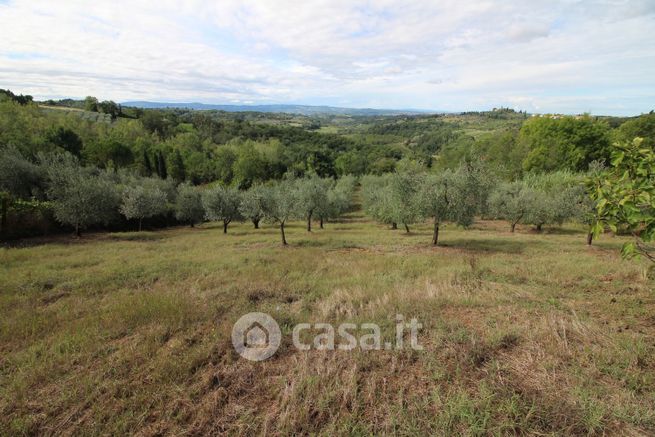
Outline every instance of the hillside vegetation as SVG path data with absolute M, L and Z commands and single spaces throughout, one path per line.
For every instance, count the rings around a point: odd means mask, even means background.
M 33 98 L 0 90 L 0 383 L 0 435 L 82 434 L 197 435 L 649 435 L 655 433 L 655 286 L 655 113 L 624 119 L 589 116 L 534 116 L 504 108 L 463 114 L 400 116 L 307 116 L 290 114 L 129 108 L 96 99 L 33 102 Z M 398 338 L 397 318 L 420 321 L 419 348 L 367 350 L 303 350 L 292 343 L 295 326 L 328 323 L 378 324 L 383 339 Z M 254 363 L 241 357 L 231 342 L 235 322 L 251 311 L 272 315 L 282 329 L 282 345 L 269 360 Z

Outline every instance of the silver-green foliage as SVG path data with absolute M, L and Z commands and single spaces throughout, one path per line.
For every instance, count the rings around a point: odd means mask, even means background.
M 432 243 L 437 246 L 438 242 L 439 229 L 442 222 L 448 220 L 467 222 L 465 215 L 467 211 L 465 208 L 460 208 L 459 193 L 461 182 L 456 173 L 448 168 L 440 173 L 427 176 L 421 188 L 420 194 L 422 211 L 425 216 L 433 218 L 433 238 Z
M 315 213 L 322 212 L 329 208 L 328 194 L 333 180 L 321 178 L 317 174 L 313 174 L 305 178 L 295 180 L 298 199 L 298 212 L 307 222 L 307 231 L 311 231 L 311 221 Z
M 534 225 L 540 230 L 543 225 L 552 224 L 556 224 L 560 225 L 565 221 L 570 219 L 575 216 L 577 206 L 575 197 L 577 193 L 576 186 L 580 186 L 582 182 L 580 177 L 568 171 L 557 171 L 557 172 L 538 174 L 528 174 L 524 179 L 525 184 L 533 190 L 533 195 L 532 202 L 526 215 L 523 217 L 522 222 Z
M 35 188 L 40 185 L 42 177 L 41 169 L 35 164 L 25 159 L 20 152 L 16 148 L 10 147 L 11 148 L 0 149 L 0 192 L 5 192 L 16 198 L 27 198 L 34 194 Z
M 394 215 L 393 206 L 390 201 L 391 195 L 390 182 L 391 174 L 386 174 L 382 175 L 366 175 L 361 178 L 361 191 L 363 206 L 365 213 L 380 223 L 390 224 L 394 223 Z
M 117 187 L 106 172 L 95 168 L 87 168 L 80 165 L 76 158 L 67 153 L 46 156 L 42 155 L 41 160 L 48 182 L 47 194 L 53 205 L 54 216 L 60 223 L 73 226 L 79 236 L 80 230 L 95 224 L 107 224 L 117 216 L 118 206 L 120 199 Z
M 362 178 L 362 193 L 364 209 L 371 217 L 380 222 L 394 225 L 402 224 L 409 230 L 408 226 L 422 219 L 419 190 L 425 177 L 423 172 L 412 169 L 401 169 L 393 173 L 380 176 L 366 176 Z
M 205 219 L 217 221 L 223 221 L 224 233 L 227 233 L 228 226 L 232 221 L 241 219 L 239 208 L 241 201 L 241 194 L 238 189 L 217 185 L 202 192 L 202 203 L 205 213 Z
M 350 175 L 345 175 L 338 179 L 335 183 L 331 183 L 327 194 L 327 201 L 325 204 L 318 208 L 317 213 L 321 223 L 322 228 L 324 220 L 337 218 L 349 210 L 352 206 L 352 202 L 356 181 L 355 177 Z
M 473 221 L 476 214 L 482 211 L 488 192 L 488 181 L 483 169 L 466 163 L 455 170 L 448 169 L 436 174 L 428 175 L 423 182 L 419 195 L 419 202 L 422 215 L 433 220 L 433 244 L 438 245 L 439 230 L 441 223 L 445 221 L 453 222 L 462 226 L 469 226 Z
M 425 174 L 422 169 L 410 162 L 405 168 L 399 164 L 399 168 L 396 172 L 392 174 L 389 185 L 389 190 L 386 194 L 391 207 L 393 222 L 403 224 L 409 233 L 409 225 L 418 222 L 422 220 L 422 214 L 420 194 L 420 188 L 423 184 L 425 179 Z
M 298 185 L 293 179 L 285 179 L 278 182 L 274 185 L 266 189 L 264 205 L 264 218 L 279 225 L 281 233 L 282 244 L 287 245 L 284 227 L 288 220 L 299 217 L 299 212 L 300 194 L 298 189 Z
M 138 219 L 140 232 L 143 219 L 166 213 L 167 208 L 167 194 L 154 183 L 142 183 L 145 181 L 138 181 L 141 182 L 134 185 L 130 185 L 123 188 L 121 204 L 119 210 L 128 220 L 133 219 Z
M 192 226 L 197 223 L 203 220 L 205 212 L 201 200 L 201 195 L 198 189 L 188 183 L 183 183 L 178 186 L 175 207 L 175 215 L 176 219 L 182 222 L 188 223 Z
M 239 209 L 240 214 L 245 218 L 251 220 L 255 228 L 259 228 L 259 224 L 265 213 L 265 204 L 268 191 L 266 187 L 258 184 L 251 187 L 242 193 L 241 203 Z
M 520 222 L 529 214 L 531 209 L 537 200 L 537 196 L 534 190 L 527 185 L 524 181 L 515 181 L 513 182 L 507 182 L 499 184 L 492 192 L 488 201 L 489 211 L 493 218 L 503 219 L 509 222 L 511 227 L 511 231 L 514 232 L 516 224 Z

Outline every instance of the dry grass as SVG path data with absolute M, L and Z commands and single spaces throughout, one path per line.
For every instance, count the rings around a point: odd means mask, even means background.
M 584 232 L 573 227 L 536 234 L 525 228 L 513 236 L 502 222 L 481 222 L 468 231 L 449 226 L 442 233 L 444 247 L 430 248 L 430 226 L 419 226 L 409 235 L 353 217 L 307 235 L 300 222 L 288 228 L 289 248 L 279 247 L 276 228 L 255 230 L 245 223 L 231 226 L 227 236 L 214 225 L 150 233 L 96 234 L 77 240 L 26 241 L 25 247 L 0 249 L 0 434 L 198 434 L 347 435 L 612 434 L 647 435 L 655 432 L 655 302 L 652 283 L 643 273 L 644 265 L 619 259 L 620 239 L 607 236 L 590 249 L 584 245 Z M 419 337 L 425 351 L 297 352 L 289 342 L 292 326 L 299 322 L 376 322 L 389 335 L 397 312 L 418 319 L 425 325 Z M 275 357 L 262 363 L 250 363 L 236 356 L 229 339 L 232 325 L 242 314 L 256 310 L 269 313 L 280 322 L 285 340 Z

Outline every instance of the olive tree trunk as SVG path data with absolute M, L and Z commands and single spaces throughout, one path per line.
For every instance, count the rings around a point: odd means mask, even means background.
M 435 218 L 434 222 L 433 237 L 432 243 L 435 247 L 436 246 L 438 245 L 439 229 L 439 221 Z
M 287 244 L 287 242 L 285 236 L 285 232 L 284 228 L 285 224 L 286 223 L 282 222 L 280 224 L 281 237 L 282 241 L 282 245 L 286 246 Z

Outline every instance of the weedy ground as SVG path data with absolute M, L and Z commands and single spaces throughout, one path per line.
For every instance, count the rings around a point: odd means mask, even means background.
M 570 226 L 537 234 L 525 227 L 510 235 L 506 223 L 481 221 L 466 231 L 447 225 L 440 234 L 443 246 L 432 248 L 429 224 L 414 227 L 410 235 L 374 223 L 357 214 L 307 234 L 302 223 L 292 223 L 287 232 L 290 247 L 280 247 L 278 229 L 268 226 L 256 231 L 248 223 L 231 225 L 227 236 L 217 224 L 142 233 L 90 234 L 78 240 L 67 237 L 23 241 L 22 247 L 0 248 L 0 434 L 164 434 L 371 435 L 602 434 L 647 435 L 655 433 L 655 296 L 643 262 L 623 261 L 618 254 L 623 238 L 606 236 L 587 248 L 583 230 Z M 296 351 L 290 343 L 291 329 L 297 322 L 379 323 L 385 337 L 393 333 L 397 312 L 424 324 L 418 339 L 424 351 Z M 238 357 L 230 342 L 232 323 L 249 311 L 269 312 L 279 323 L 285 338 L 274 358 L 256 364 Z

